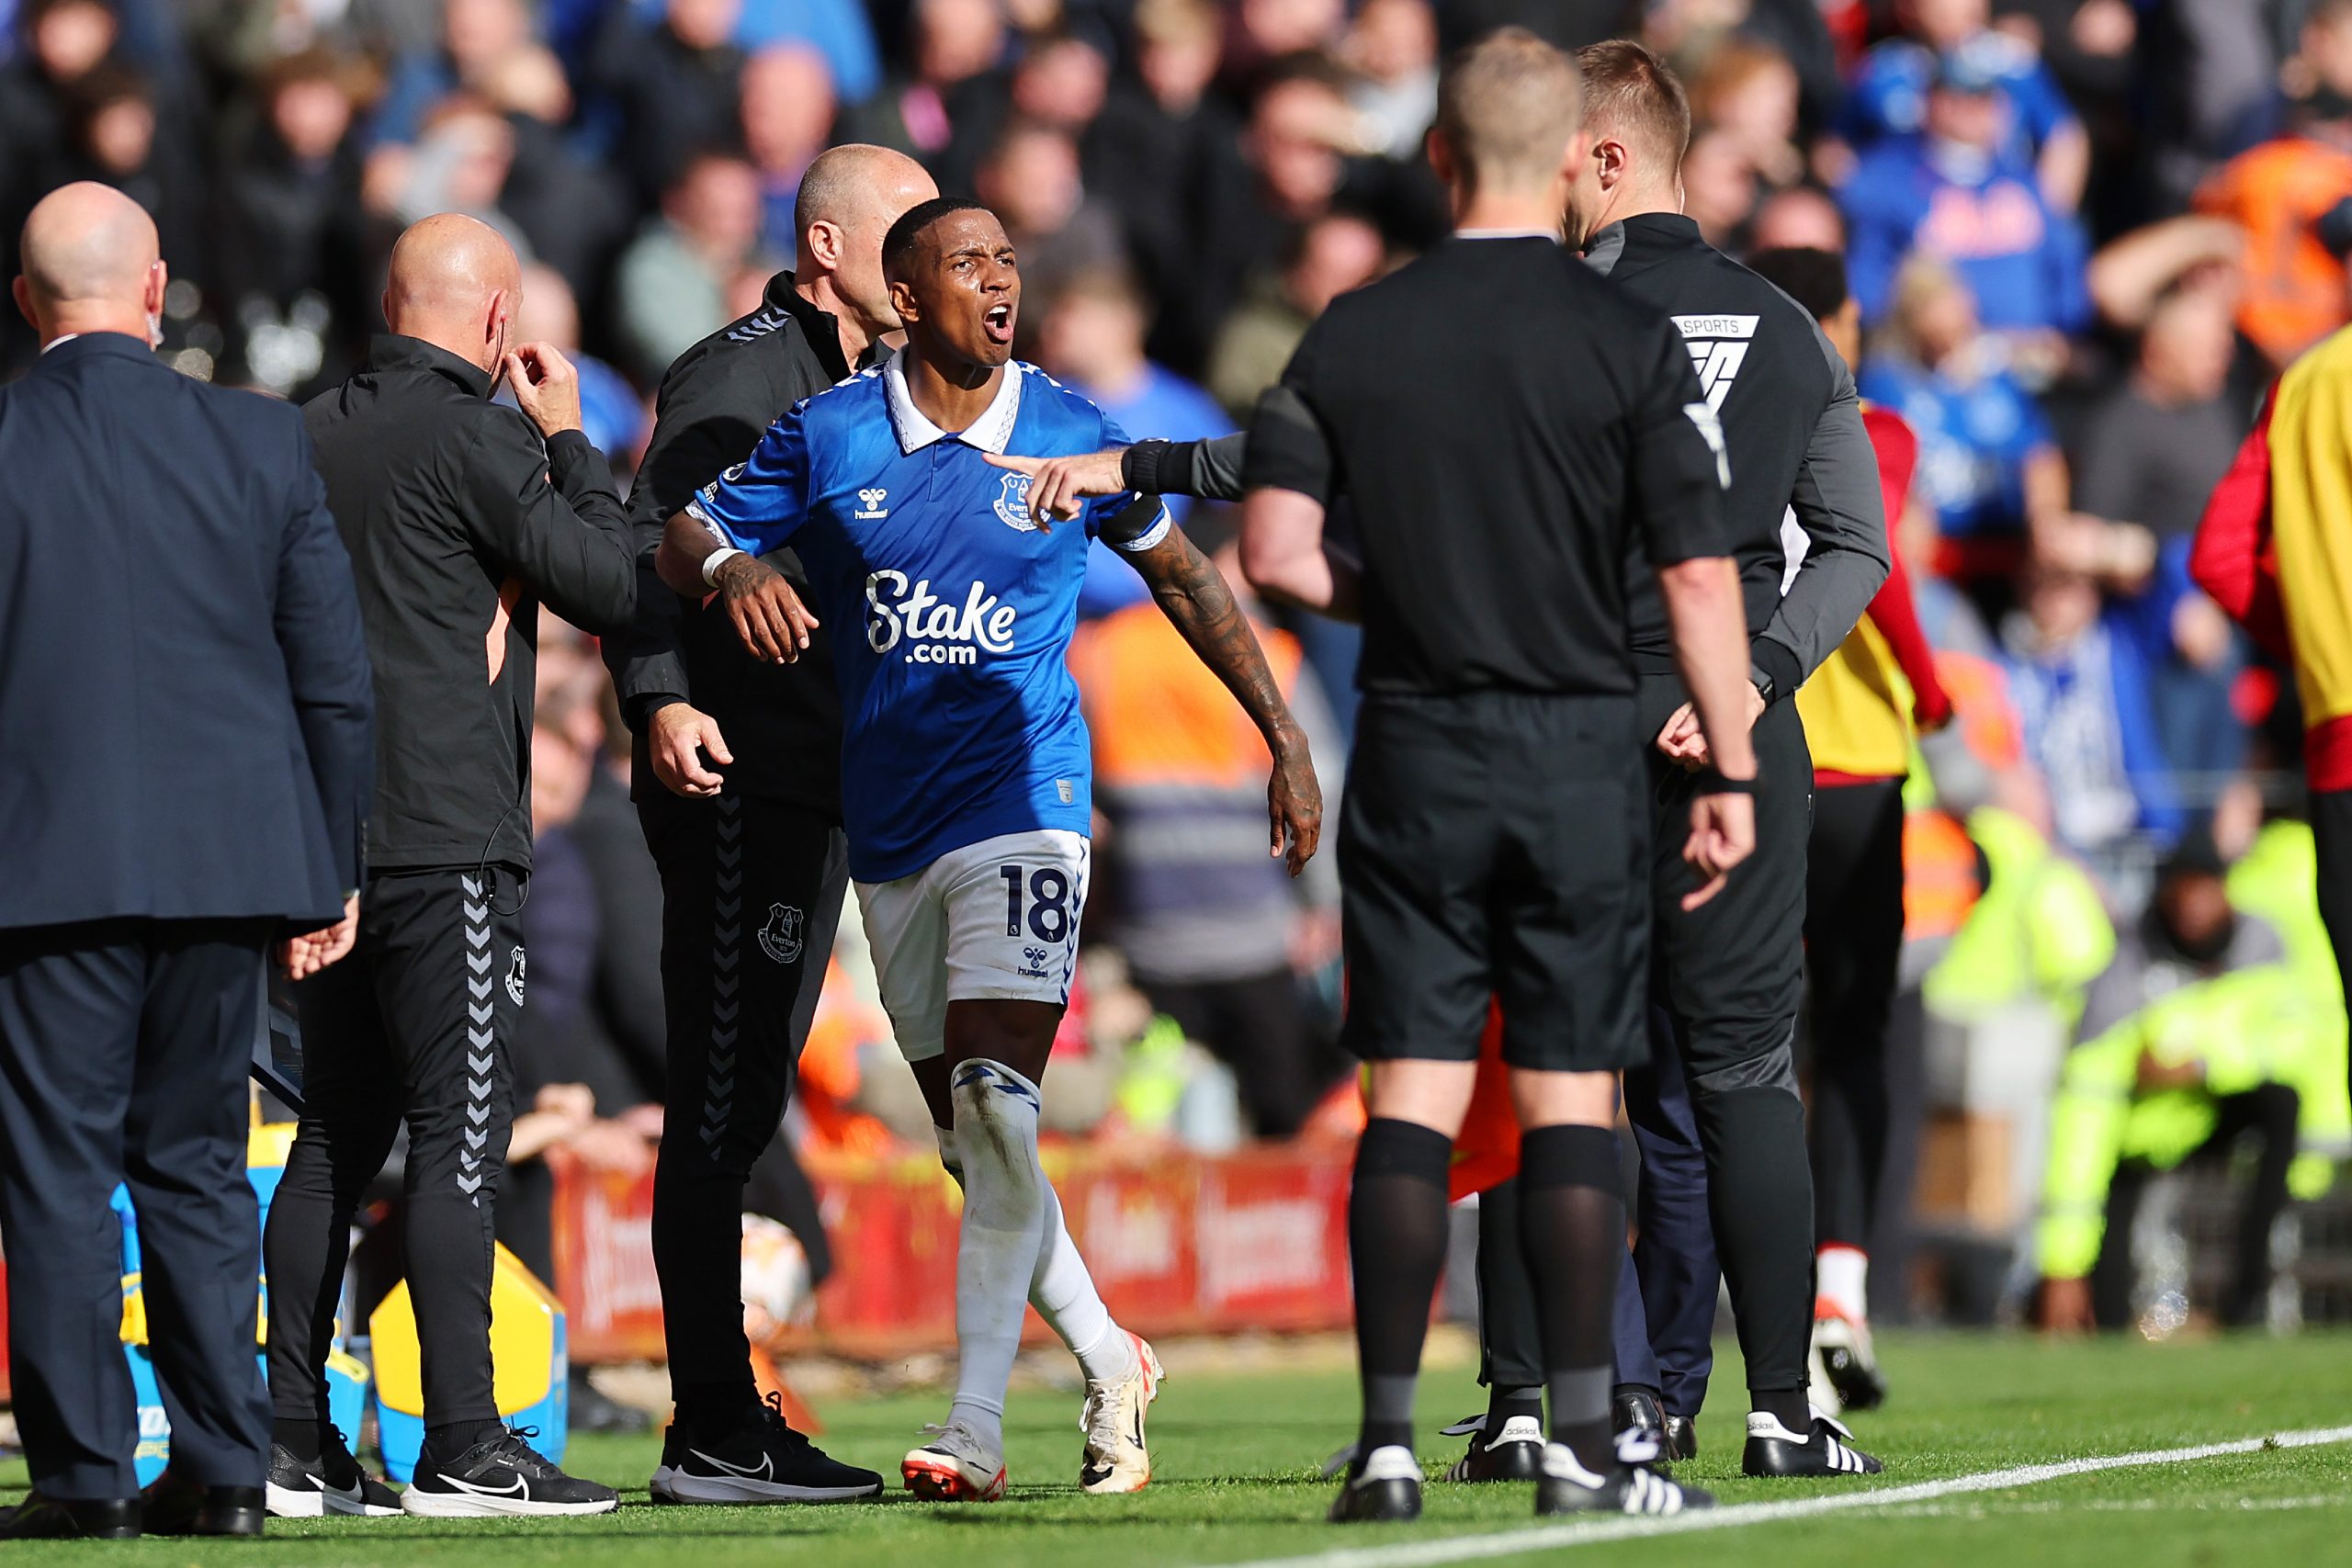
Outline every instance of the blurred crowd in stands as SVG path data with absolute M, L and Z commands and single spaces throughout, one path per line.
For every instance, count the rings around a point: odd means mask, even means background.
M 155 212 L 174 276 L 164 349 L 183 370 L 296 398 L 348 372 L 371 329 L 386 246 L 404 222 L 453 209 L 493 223 L 531 263 L 521 330 L 580 358 L 591 434 L 625 474 L 649 430 L 650 394 L 673 355 L 751 306 L 791 254 L 798 175 L 831 141 L 889 143 L 996 208 L 1020 248 L 1026 286 L 1021 352 L 1102 402 L 1133 435 L 1214 435 L 1243 421 L 1317 311 L 1443 233 L 1447 213 L 1419 155 L 1444 50 L 1510 21 L 1571 46 L 1629 32 L 1659 48 L 1689 83 L 1697 125 L 1684 170 L 1690 216 L 1732 254 L 1793 244 L 1844 253 L 1867 334 L 1860 387 L 1915 426 L 1923 447 L 1913 500 L 1894 525 L 1958 713 L 1915 777 L 1911 931 L 1929 1008 L 1966 1020 L 2045 984 L 2088 984 L 2029 936 L 2021 957 L 1987 936 L 1939 981 L 1976 915 L 2031 924 L 2019 878 L 1993 897 L 1984 868 L 2008 855 L 2072 867 L 2109 931 L 2139 929 L 2161 877 L 2239 858 L 2294 794 L 2294 693 L 2188 579 L 2185 557 L 2202 506 L 2280 367 L 2352 317 L 2352 0 L 0 0 L 0 244 L 39 194 L 71 177 L 116 183 Z M 1262 753 L 1114 559 L 1090 580 L 1081 660 L 1098 752 L 1102 886 L 1088 910 L 1091 953 L 1049 1112 L 1070 1133 L 1102 1124 L 1212 1147 L 1351 1115 L 1330 1038 L 1340 986 L 1332 886 L 1288 886 L 1263 857 Z M 594 651 L 549 624 L 535 751 L 539 873 L 530 905 L 536 1081 L 551 1086 L 537 1131 L 624 1167 L 644 1160 L 661 1063 L 655 887 L 616 773 L 628 761 Z M 854 919 L 802 1075 L 797 1122 L 808 1143 L 854 1153 L 930 1140 L 857 957 Z M 1272 651 L 1330 769 L 1351 719 L 1352 636 L 1343 627 L 1267 613 Z M 0 331 L 0 374 L 23 367 L 34 344 L 17 323 Z M 1231 525 L 1201 507 L 1188 521 L 1212 545 Z M 1464 333 L 1512 330 L 1505 300 Z M 1216 919 L 1197 915 L 1204 881 L 1225 901 Z

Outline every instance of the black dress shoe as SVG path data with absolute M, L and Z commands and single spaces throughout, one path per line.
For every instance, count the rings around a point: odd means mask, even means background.
M 1695 1427 L 1695 1417 L 1670 1414 L 1665 1417 L 1664 1444 L 1667 1459 L 1677 1461 L 1694 1459 L 1699 1451 Z
M 70 1539 L 127 1540 L 140 1537 L 141 1526 L 141 1500 L 137 1498 L 80 1500 L 47 1498 L 36 1489 L 16 1506 L 0 1510 L 0 1540 L 49 1540 Z
M 192 1481 L 182 1481 L 168 1470 L 143 1492 L 145 1530 L 153 1536 L 262 1536 L 266 1517 L 266 1500 L 264 1487 L 209 1486 Z
M 1654 1390 L 1640 1384 L 1621 1384 L 1612 1392 L 1611 1405 L 1612 1424 L 1620 1461 L 1626 1464 L 1647 1465 L 1664 1473 L 1673 1459 L 1666 1430 L 1667 1416 L 1660 1395 Z

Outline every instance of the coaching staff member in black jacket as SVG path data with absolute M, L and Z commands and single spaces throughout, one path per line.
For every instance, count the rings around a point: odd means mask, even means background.
M 638 610 L 629 633 L 605 645 L 637 751 L 631 788 L 662 883 L 668 1121 L 657 1160 L 653 1235 L 676 1415 L 650 1489 L 677 1503 L 823 1503 L 879 1495 L 882 1476 L 831 1461 L 760 1401 L 741 1319 L 741 1218 L 748 1173 L 776 1139 L 799 1050 L 811 1025 L 849 878 L 840 803 L 841 716 L 825 628 L 789 664 L 761 664 L 746 652 L 723 607 L 694 605 L 658 581 L 650 565 L 665 524 L 707 483 L 748 457 L 772 422 L 876 356 L 880 336 L 898 328 L 880 265 L 881 241 L 899 214 L 938 193 L 920 164 L 885 148 L 851 144 L 821 153 L 803 176 L 796 204 L 801 270 L 772 277 L 759 309 L 691 347 L 670 367 L 658 394 L 656 427 L 628 504 L 640 571 Z M 786 549 L 770 558 L 797 583 L 799 562 Z
M 177 376 L 149 347 L 167 282 L 153 222 L 119 191 L 78 183 L 45 197 L 25 224 L 15 298 L 44 345 L 31 373 L 0 398 L 0 1226 L 8 1252 L 15 1409 L 34 1492 L 0 1517 L 0 1539 L 141 1533 L 135 1401 L 120 1345 L 120 1239 L 108 1200 L 126 1180 L 139 1216 L 151 1349 L 173 1421 L 171 1470 L 145 1499 L 148 1532 L 259 1533 L 267 1454 L 267 1405 L 254 1359 L 258 1218 L 245 1174 L 246 1067 L 263 1008 L 264 951 L 289 932 L 334 928 L 358 882 L 371 772 L 369 678 L 348 565 L 294 410 Z M 290 945 L 303 973 L 334 953 L 308 937 Z
M 329 1420 L 323 1373 L 356 1203 L 406 1122 L 405 1260 L 421 1343 L 426 1434 L 403 1509 L 439 1516 L 605 1512 L 616 1500 L 612 1489 L 568 1478 L 502 1426 L 493 1393 L 488 1325 L 494 1201 L 512 1115 L 511 1047 L 526 977 L 518 919 L 530 862 L 529 757 L 538 602 L 594 634 L 620 629 L 634 611 L 635 574 L 622 511 L 604 459 L 580 432 L 576 372 L 548 345 L 509 342 L 520 290 L 517 258 L 496 232 L 471 219 L 441 214 L 407 230 L 394 249 L 383 306 L 391 333 L 374 343 L 364 368 L 304 410 L 330 502 L 354 563 L 375 680 L 380 739 L 368 865 L 354 958 L 300 988 L 306 1108 L 267 1224 L 270 1384 L 276 1421 L 270 1501 L 285 1513 L 357 1512 L 373 1498 Z M 513 385 L 522 413 L 488 400 L 502 377 Z
M 1499 994 L 1521 1145 L 1523 1239 L 1536 1268 L 1552 1427 L 1537 1492 L 1538 1511 L 1676 1512 L 1707 1499 L 1617 1459 L 1611 1428 L 1611 1303 L 1625 1234 L 1612 1123 L 1616 1072 L 1641 1060 L 1652 828 L 1627 626 L 1625 558 L 1636 549 L 1654 566 L 1678 656 L 1721 773 L 1697 781 L 1673 840 L 1698 877 L 1690 899 L 1710 898 L 1751 845 L 1755 762 L 1741 713 L 1747 659 L 1722 518 L 1723 459 L 1713 417 L 1673 325 L 1597 276 L 1559 243 L 1558 219 L 1585 148 L 1574 62 L 1522 28 L 1507 28 L 1471 47 L 1442 80 L 1430 159 L 1452 192 L 1454 236 L 1390 277 L 1341 299 L 1311 328 L 1250 432 L 1243 570 L 1266 594 L 1362 616 L 1363 695 L 1340 844 L 1351 989 L 1344 1038 L 1370 1064 L 1369 1122 L 1358 1150 L 1349 1218 L 1365 1419 L 1333 1518 L 1407 1518 L 1419 1511 L 1421 1472 L 1409 1446 L 1413 1393 L 1430 1298 L 1443 1258 L 1451 1147 L 1467 1107 L 1490 998 Z M 1326 507 L 1343 493 L 1353 502 L 1361 567 L 1339 566 L 1323 546 Z M 1510 332 L 1464 330 L 1500 301 L 1515 312 Z
M 1679 167 L 1690 126 L 1687 98 L 1671 71 L 1641 44 L 1618 39 L 1579 51 L 1591 145 L 1570 200 L 1570 236 L 1595 269 L 1674 320 L 1724 431 L 1732 469 L 1724 513 L 1746 604 L 1751 687 L 1746 697 L 1759 768 L 1756 852 L 1716 899 L 1692 911 L 1678 907 L 1679 868 L 1659 857 L 1654 938 L 1656 1062 L 1626 1077 L 1626 1105 L 1645 1151 L 1640 1271 L 1657 1357 L 1702 1392 L 1714 1315 L 1714 1256 L 1730 1291 L 1750 1395 L 1742 1467 L 1748 1475 L 1849 1475 L 1880 1469 L 1808 1409 L 1806 1363 L 1812 1318 L 1813 1191 L 1792 1049 L 1801 987 L 1812 768 L 1793 694 L 1846 637 L 1884 580 L 1889 564 L 1877 469 L 1848 367 L 1805 309 L 1705 243 L 1680 208 Z M 1654 601 L 1635 604 L 1632 622 L 1653 798 L 1662 825 L 1681 810 L 1706 753 L 1668 653 L 1668 615 Z M 1494 1416 L 1532 1366 L 1536 1319 L 1482 1259 Z M 1503 1252 L 1510 1240 L 1482 1222 L 1482 1246 Z M 1660 1091 L 1658 1079 L 1679 1071 L 1688 1099 Z M 1646 1349 L 1636 1337 L 1619 1357 L 1623 1371 Z

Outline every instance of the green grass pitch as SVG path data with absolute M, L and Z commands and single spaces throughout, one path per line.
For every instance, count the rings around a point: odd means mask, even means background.
M 894 1495 L 880 1505 L 764 1509 L 650 1507 L 643 1489 L 658 1440 L 583 1438 L 571 1447 L 572 1467 L 626 1489 L 617 1513 L 588 1521 L 469 1522 L 424 1520 L 276 1522 L 264 1544 L 143 1541 L 115 1546 L 25 1544 L 0 1549 L 9 1568 L 65 1562 L 502 1568 L 820 1563 L 829 1568 L 1091 1568 L 1250 1562 L 1357 1548 L 1356 1568 L 1584 1557 L 1634 1568 L 1791 1562 L 1809 1568 L 2076 1565 L 2154 1568 L 2245 1562 L 2352 1562 L 2352 1443 L 2333 1443 L 2140 1467 L 1871 1508 L 1751 1522 L 1715 1531 L 1574 1543 L 1553 1530 L 1538 1551 L 1509 1549 L 1490 1538 L 1533 1526 L 1524 1488 L 1431 1485 L 1418 1525 L 1340 1530 L 1319 1522 L 1330 1491 L 1317 1463 L 1351 1434 L 1352 1390 L 1344 1371 L 1216 1373 L 1175 1362 L 1151 1426 L 1158 1478 L 1136 1497 L 1091 1499 L 1076 1490 L 1076 1395 L 1043 1391 L 1016 1393 L 1009 1422 L 1013 1493 L 988 1506 L 924 1506 Z M 2030 1465 L 2352 1425 L 2352 1337 L 2243 1338 L 2156 1347 L 2120 1342 L 2046 1346 L 2019 1337 L 1891 1336 L 1881 1351 L 1896 1387 L 1888 1409 L 1856 1421 L 1860 1439 L 1890 1461 L 1875 1483 L 1749 1483 L 1736 1477 L 1737 1362 L 1727 1344 L 1702 1428 L 1702 1456 L 1680 1472 L 1736 1503 L 1777 1503 L 1874 1486 L 1928 1483 Z M 891 1474 L 940 1395 L 827 1400 L 829 1450 Z M 1420 1410 L 1424 1458 L 1436 1469 L 1454 1456 L 1435 1427 L 1481 1404 L 1469 1371 L 1451 1367 L 1426 1374 Z M 0 1466 L 0 1499 L 26 1484 L 21 1462 Z

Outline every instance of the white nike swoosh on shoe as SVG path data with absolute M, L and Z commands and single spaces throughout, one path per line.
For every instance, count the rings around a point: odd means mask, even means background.
M 702 1450 L 689 1450 L 690 1455 L 720 1472 L 738 1478 L 765 1481 L 773 1479 L 773 1456 L 763 1453 L 758 1467 L 739 1467 Z
M 451 1488 L 470 1495 L 481 1496 L 505 1496 L 525 1497 L 528 1495 L 527 1481 L 518 1475 L 511 1485 L 494 1488 L 485 1485 L 469 1483 L 443 1472 L 438 1472 L 438 1479 Z

